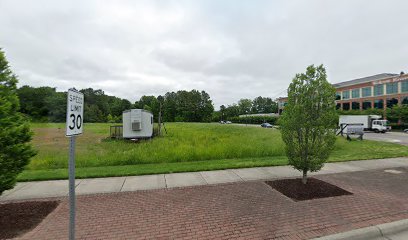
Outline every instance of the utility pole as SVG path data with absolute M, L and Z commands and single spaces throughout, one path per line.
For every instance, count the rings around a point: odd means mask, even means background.
M 162 104 L 160 100 L 159 105 L 159 109 L 158 124 L 158 136 L 161 136 L 161 120 L 162 108 Z

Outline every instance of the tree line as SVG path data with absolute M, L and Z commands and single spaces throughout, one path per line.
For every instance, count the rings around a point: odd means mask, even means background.
M 167 122 L 179 121 L 192 122 L 201 122 L 210 121 L 214 110 L 209 94 L 204 91 L 199 91 L 195 90 L 187 91 L 168 92 L 163 96 L 142 96 L 139 101 L 132 103 L 128 100 L 113 96 L 106 95 L 102 89 L 97 90 L 90 88 L 80 90 L 84 95 L 85 100 L 84 113 L 84 122 L 122 122 L 122 111 L 133 108 L 139 108 L 151 111 L 156 121 L 158 117 L 161 104 L 163 120 Z M 16 91 L 20 101 L 20 112 L 30 117 L 32 121 L 39 122 L 65 122 L 67 92 L 57 92 L 56 88 L 48 87 L 39 87 L 23 86 Z
M 20 111 L 30 117 L 34 122 L 65 122 L 67 104 L 66 106 L 67 96 L 67 92 L 57 92 L 56 88 L 48 87 L 37 87 L 23 86 L 16 91 L 20 100 Z M 83 93 L 86 100 L 84 106 L 84 120 L 87 122 L 109 122 L 107 121 L 118 122 L 121 120 L 122 111 L 133 107 L 130 101 L 116 97 L 107 95 L 101 90 L 95 90 L 91 88 L 79 90 Z

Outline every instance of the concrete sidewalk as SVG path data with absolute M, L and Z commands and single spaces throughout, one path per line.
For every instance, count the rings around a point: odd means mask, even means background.
M 242 181 L 229 183 L 144 191 L 83 195 L 77 196 L 76 207 L 76 239 L 229 239 L 258 239 L 295 240 L 308 239 L 342 233 L 335 238 L 325 238 L 324 240 L 406 239 L 404 233 L 406 226 L 395 223 L 408 217 L 408 167 L 390 168 L 319 175 L 314 177 L 352 193 L 347 195 L 301 201 L 295 201 L 282 194 L 263 181 Z M 68 239 L 69 201 L 64 196 L 56 209 L 45 218 L 36 228 L 22 236 L 18 239 Z M 387 228 L 378 226 L 385 223 L 392 226 Z M 349 233 L 356 228 L 357 233 Z
M 141 190 L 159 189 L 224 183 L 250 181 L 254 180 L 271 179 L 293 177 L 300 177 L 301 173 L 288 166 L 279 166 L 275 167 L 266 167 L 235 169 L 210 171 L 149 175 L 141 176 L 118 177 L 86 179 L 77 179 L 76 192 L 79 195 L 102 193 L 127 192 Z M 5 192 L 0 197 L 0 201 L 30 199 L 52 197 L 60 197 L 67 196 L 68 192 L 68 180 L 56 180 L 54 181 L 22 182 L 17 184 L 14 189 Z M 385 169 L 399 167 L 408 167 L 408 158 L 391 158 L 389 159 L 354 161 L 335 163 L 327 163 L 322 170 L 317 173 L 313 173 L 310 175 L 349 172 L 379 169 Z

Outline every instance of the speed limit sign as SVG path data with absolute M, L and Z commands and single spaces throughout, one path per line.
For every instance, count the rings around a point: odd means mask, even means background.
M 84 101 L 84 97 L 82 93 L 74 89 L 70 89 L 68 90 L 67 101 L 67 105 L 66 128 L 66 136 L 80 135 L 83 131 L 83 115 Z

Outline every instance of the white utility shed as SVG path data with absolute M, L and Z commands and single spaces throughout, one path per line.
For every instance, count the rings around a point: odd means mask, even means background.
M 123 122 L 123 138 L 131 139 L 150 138 L 153 136 L 153 114 L 147 110 L 139 109 L 131 109 L 123 112 L 122 120 Z

